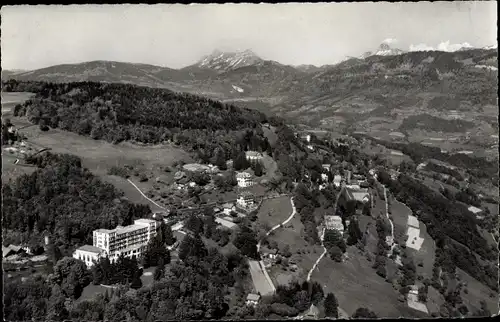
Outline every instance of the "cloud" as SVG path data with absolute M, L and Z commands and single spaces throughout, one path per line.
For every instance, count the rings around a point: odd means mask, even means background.
M 472 48 L 473 46 L 466 42 L 459 44 L 450 44 L 450 41 L 444 41 L 446 42 L 442 42 L 435 47 L 430 46 L 426 44 L 416 44 L 418 45 L 411 44 L 409 47 L 409 51 L 432 51 L 436 50 L 437 51 L 454 52 L 459 50 L 462 48 Z
M 384 40 L 383 41 L 382 43 L 384 44 L 388 44 L 389 45 L 397 42 L 399 40 L 392 38 L 388 38 Z

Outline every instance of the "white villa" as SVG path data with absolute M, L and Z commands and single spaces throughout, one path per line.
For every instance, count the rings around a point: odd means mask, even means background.
M 329 216 L 325 216 L 324 220 L 326 229 L 331 230 L 335 229 L 339 231 L 342 235 L 344 232 L 344 228 L 341 217 L 340 216 L 332 215 L 327 215 Z
M 246 156 L 246 159 L 250 161 L 258 161 L 262 160 L 263 156 L 263 154 L 259 152 L 255 151 L 247 151 L 245 152 Z
M 243 188 L 248 187 L 253 185 L 254 183 L 252 179 L 252 175 L 250 173 L 246 172 L 240 172 L 236 174 L 236 179 L 239 187 Z

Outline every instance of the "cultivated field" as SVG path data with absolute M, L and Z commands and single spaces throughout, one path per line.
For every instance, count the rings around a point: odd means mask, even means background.
M 251 274 L 255 289 L 255 291 L 259 293 L 263 296 L 266 295 L 271 294 L 273 293 L 273 289 L 272 287 L 266 278 L 264 274 L 258 261 L 253 260 L 249 260 L 249 269 Z
M 319 282 L 324 288 L 324 292 L 334 292 L 341 307 L 351 316 L 357 308 L 364 307 L 373 311 L 380 317 L 389 318 L 387 317 L 397 318 L 401 316 L 408 317 L 420 317 L 419 313 L 408 308 L 405 304 L 398 301 L 398 295 L 397 291 L 393 289 L 392 285 L 376 274 L 375 270 L 371 268 L 372 263 L 367 261 L 362 253 L 354 246 L 348 248 L 348 253 L 349 259 L 342 263 L 338 263 L 325 256 L 318 266 L 318 269 L 313 272 L 311 280 Z

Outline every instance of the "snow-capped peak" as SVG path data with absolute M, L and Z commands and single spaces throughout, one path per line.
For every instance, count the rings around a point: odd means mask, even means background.
M 396 48 L 391 48 L 391 45 L 390 47 L 389 42 L 384 42 L 379 46 L 378 50 L 372 55 L 381 56 L 389 56 L 402 54 L 404 51 L 400 49 Z
M 211 54 L 205 57 L 196 64 L 200 67 L 205 68 L 215 69 L 222 72 L 225 71 L 255 64 L 262 61 L 253 51 L 247 49 L 247 50 L 235 52 L 224 52 L 216 50 Z

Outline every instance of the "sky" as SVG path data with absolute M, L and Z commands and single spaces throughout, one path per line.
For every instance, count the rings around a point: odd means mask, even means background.
M 1 61 L 3 69 L 35 69 L 65 63 L 76 63 L 95 60 L 108 60 L 150 64 L 174 68 L 179 68 L 193 64 L 215 50 L 232 51 L 250 49 L 262 58 L 292 65 L 309 64 L 320 65 L 336 63 L 350 56 L 359 56 L 368 51 L 375 51 L 382 42 L 390 43 L 391 47 L 407 50 L 427 50 L 431 49 L 452 50 L 462 46 L 482 47 L 496 44 L 497 6 L 496 1 L 477 2 L 455 1 L 451 2 L 386 3 L 307 3 L 273 4 L 141 5 L 2 6 L 1 11 Z

